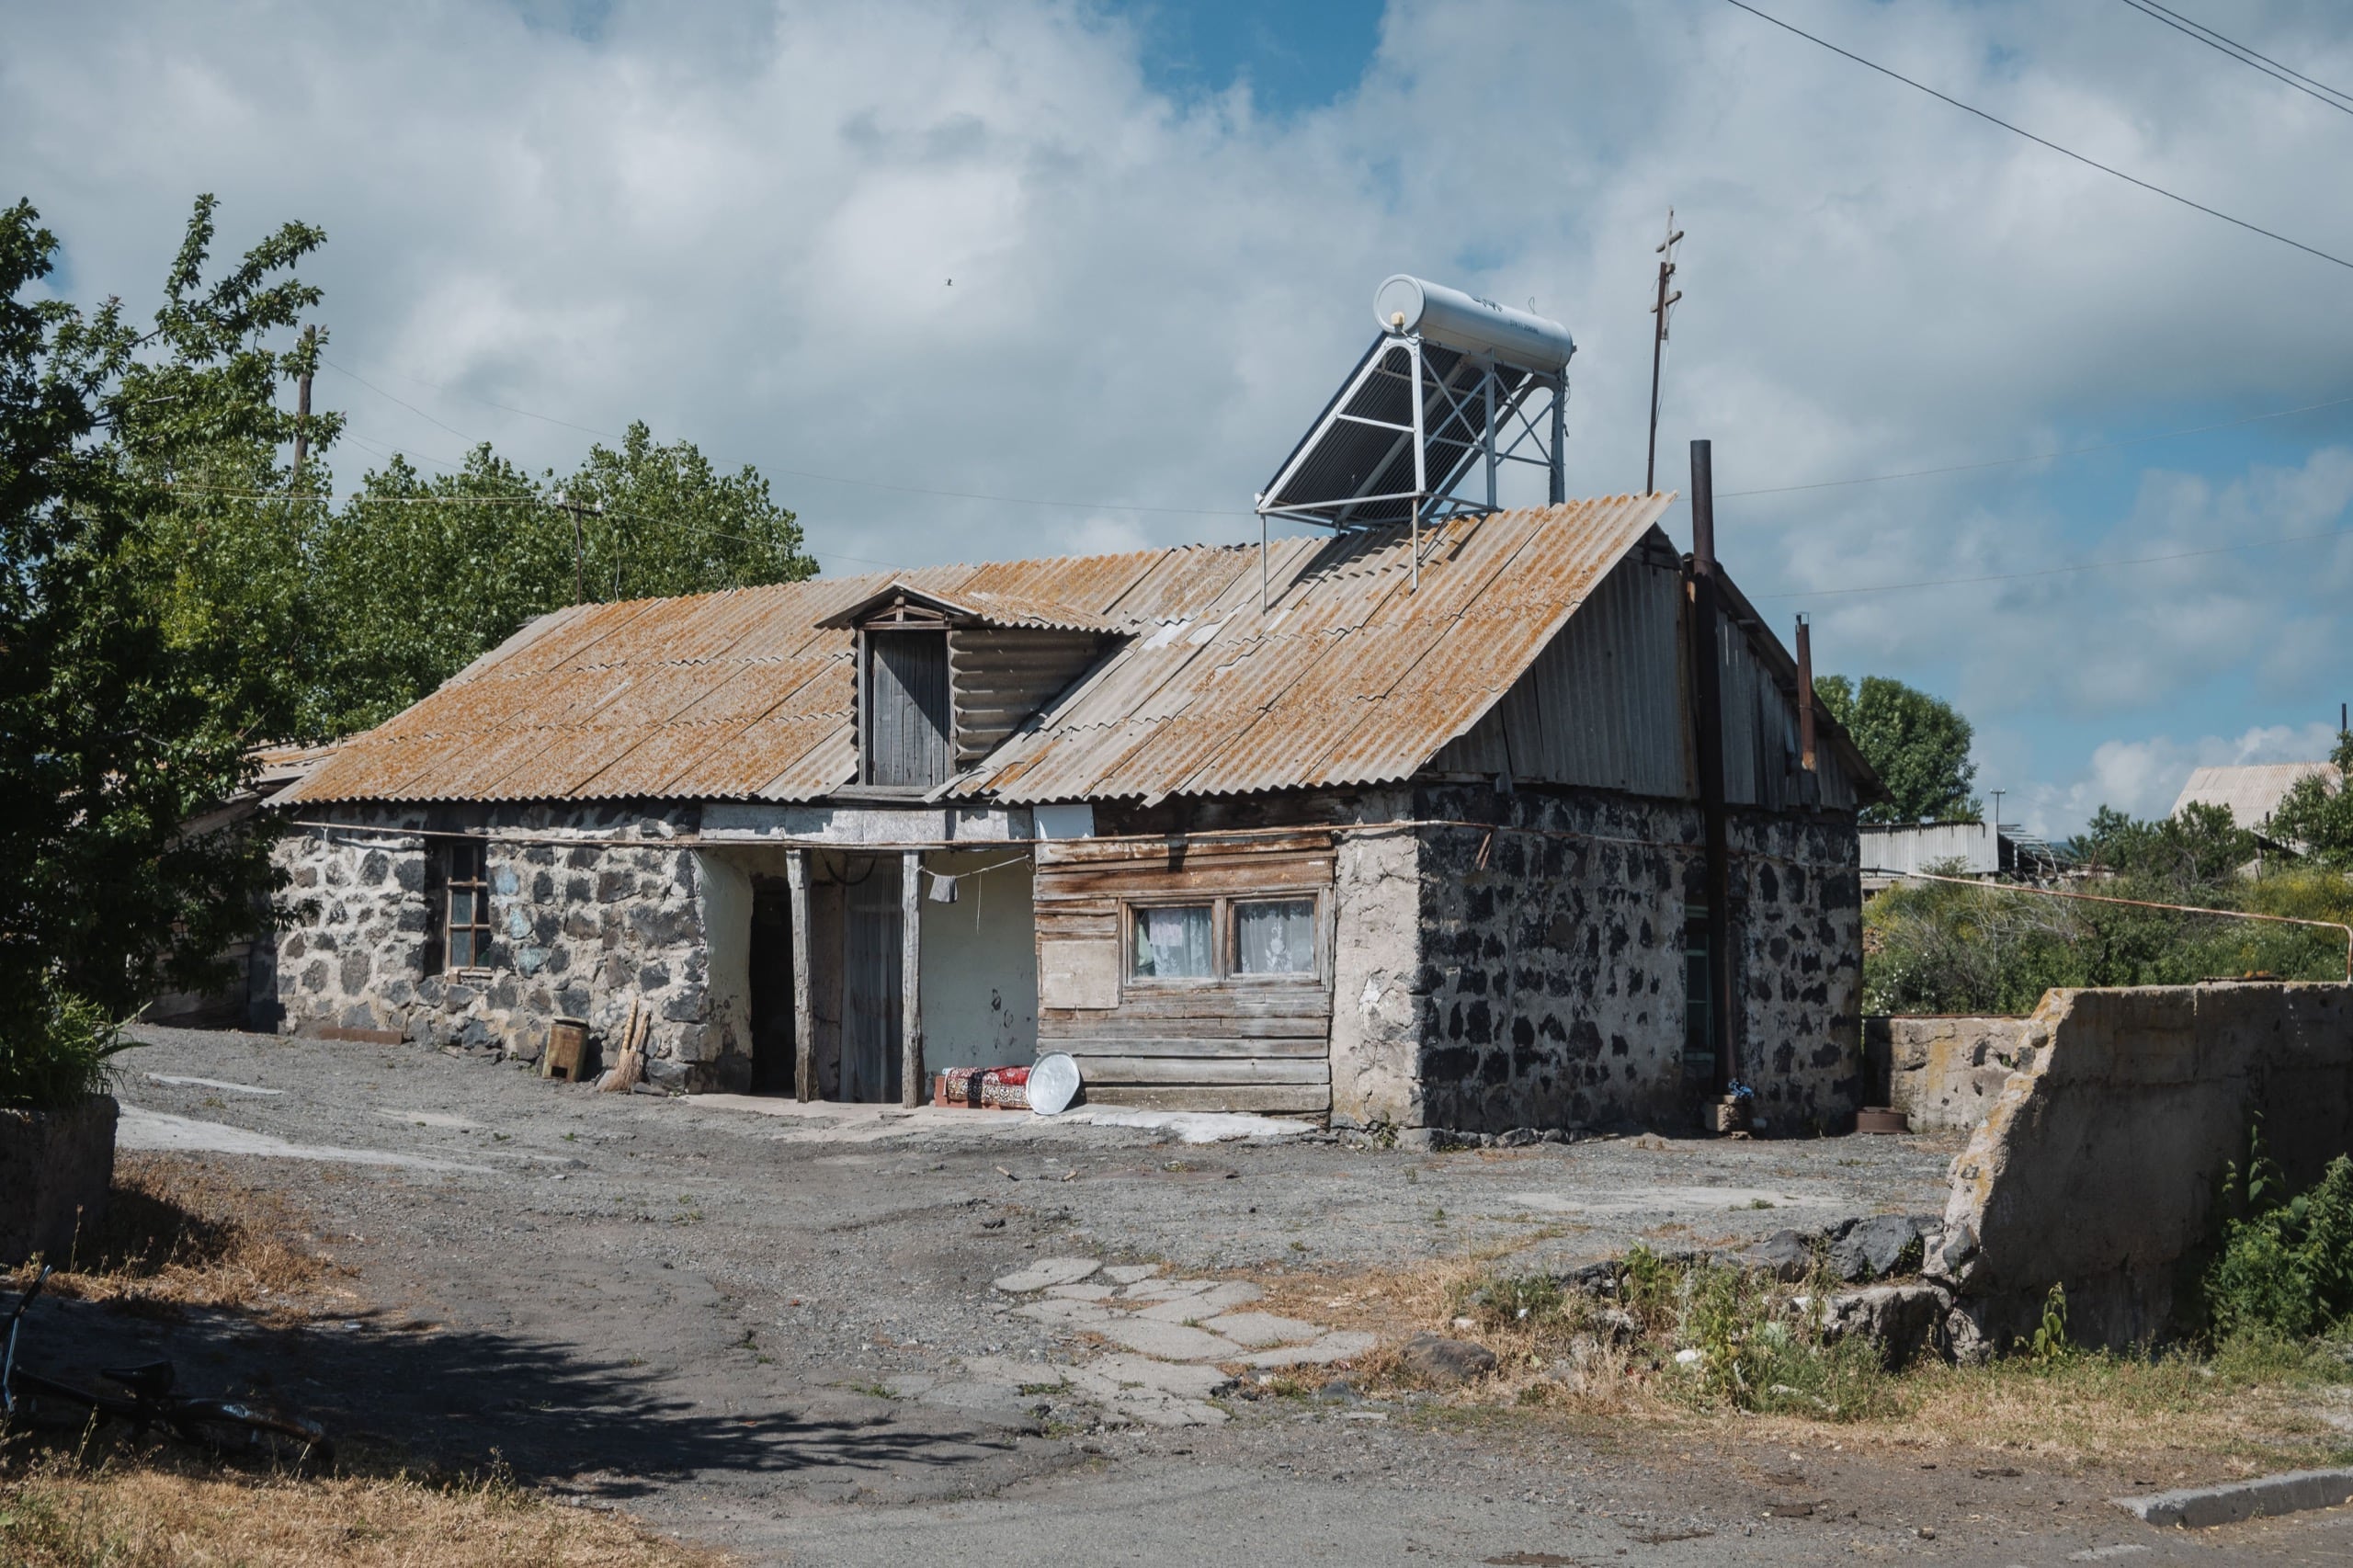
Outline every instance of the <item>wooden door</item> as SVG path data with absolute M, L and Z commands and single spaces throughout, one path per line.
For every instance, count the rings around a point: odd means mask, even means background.
M 894 858 L 878 858 L 867 879 L 847 888 L 842 1099 L 854 1102 L 895 1103 L 901 1098 L 902 926 L 899 881 Z

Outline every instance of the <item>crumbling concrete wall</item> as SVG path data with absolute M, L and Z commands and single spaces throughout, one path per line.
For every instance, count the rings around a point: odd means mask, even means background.
M 694 830 L 692 808 L 651 814 L 620 808 L 550 809 L 533 806 L 476 809 L 468 826 L 493 834 L 485 857 L 494 938 L 480 970 L 438 973 L 435 914 L 429 901 L 426 827 L 446 828 L 451 815 L 420 807 L 367 806 L 335 812 L 348 830 L 306 827 L 290 832 L 276 851 L 290 880 L 280 898 L 288 924 L 256 959 L 267 966 L 278 1028 L 296 1033 L 324 1026 L 395 1030 L 411 1040 L 537 1062 L 555 1016 L 583 1017 L 613 1056 L 633 996 L 653 1009 L 647 1077 L 668 1087 L 740 1087 L 749 1083 L 749 1036 L 741 983 L 711 985 L 708 936 L 715 919 L 733 923 L 749 894 L 697 851 L 659 842 Z M 317 821 L 327 808 L 306 807 L 304 815 Z M 639 843 L 598 843 L 618 835 Z
M 1330 1042 L 1332 1119 L 1337 1126 L 1426 1126 L 1419 1034 L 1424 979 L 1420 935 L 1420 845 L 1416 833 L 1401 831 L 1341 835 L 1335 857 L 1334 994 Z
M 1700 825 L 1695 806 L 1600 791 L 1514 795 L 1499 817 L 1492 790 L 1425 790 L 1414 809 L 1424 821 L 1495 820 L 1500 825 L 1418 828 L 1421 960 L 1407 993 L 1418 1015 L 1420 1104 L 1418 1125 L 1468 1131 L 1686 1121 L 1704 1086 L 1685 1078 L 1685 908 L 1699 882 Z M 1740 1074 L 1756 1088 L 1761 1116 L 1775 1131 L 1848 1126 L 1859 1095 L 1860 890 L 1853 823 L 1735 812 L 1730 828 L 1734 868 L 1735 993 L 1742 998 Z M 1345 985 L 1336 997 L 1336 1010 L 1363 1001 Z
M 2029 1020 L 2017 1017 L 1871 1016 L 1863 1019 L 1869 1102 L 1906 1113 L 1914 1131 L 1971 1131 L 1983 1124 L 2012 1074 L 2029 1056 Z
M 2250 1126 L 2260 1116 L 2264 1142 L 2294 1185 L 2310 1184 L 2335 1155 L 2353 1151 L 2353 985 L 2248 983 L 2050 992 L 2026 1026 L 2027 1058 L 1956 1165 L 1941 1246 L 1928 1271 L 1952 1287 L 1985 1340 L 1998 1346 L 2032 1331 L 2051 1286 L 2064 1285 L 2072 1335 L 2080 1343 L 2122 1346 L 2175 1330 L 2182 1290 L 2217 1239 L 2216 1203 L 2226 1164 L 2244 1155 Z

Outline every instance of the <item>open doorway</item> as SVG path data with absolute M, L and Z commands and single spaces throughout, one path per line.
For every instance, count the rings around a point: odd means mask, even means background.
M 755 878 L 748 972 L 752 1051 L 751 1093 L 787 1096 L 794 1092 L 797 1049 L 790 887 L 782 878 Z

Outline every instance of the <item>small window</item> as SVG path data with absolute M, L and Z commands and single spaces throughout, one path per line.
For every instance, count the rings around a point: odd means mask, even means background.
M 1702 906 L 1685 905 L 1686 1040 L 1685 1052 L 1687 1066 L 1696 1069 L 1714 1062 L 1714 1033 L 1710 935 L 1707 912 Z
M 1316 901 L 1307 898 L 1241 903 L 1233 904 L 1234 973 L 1242 975 L 1303 975 L 1316 972 L 1313 919 Z
M 483 967 L 486 963 L 491 934 L 489 894 L 485 872 L 485 846 L 478 841 L 460 840 L 449 842 L 446 900 L 447 967 L 452 970 Z
M 1137 906 L 1132 911 L 1132 934 L 1129 972 L 1132 977 L 1164 980 L 1213 978 L 1212 906 L 1207 904 Z

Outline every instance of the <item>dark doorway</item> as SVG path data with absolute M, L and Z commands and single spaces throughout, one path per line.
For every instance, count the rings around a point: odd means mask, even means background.
M 892 862 L 883 858 L 864 880 L 847 886 L 844 1038 L 842 1056 L 841 1098 L 852 1102 L 895 1103 L 901 1099 L 902 921 L 899 878 L 882 872 Z
M 796 1041 L 790 889 L 785 883 L 766 878 L 755 880 L 749 959 L 752 1051 L 751 1092 L 761 1094 L 790 1094 L 795 1092 Z

